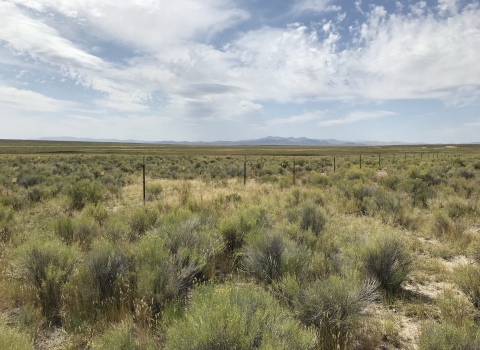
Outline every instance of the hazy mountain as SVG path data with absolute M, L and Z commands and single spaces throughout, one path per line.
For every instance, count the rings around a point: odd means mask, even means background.
M 411 143 L 398 142 L 360 141 L 353 142 L 349 141 L 344 141 L 333 139 L 312 139 L 304 137 L 287 137 L 269 136 L 258 139 L 254 139 L 234 141 L 218 141 L 206 142 L 200 141 L 196 142 L 182 141 L 148 141 L 134 140 L 104 139 L 81 138 L 71 137 L 47 137 L 41 138 L 38 140 L 59 141 L 88 142 L 106 142 L 129 143 L 161 144 L 182 145 L 220 146 L 304 146 L 371 146 L 392 145 L 413 144 Z

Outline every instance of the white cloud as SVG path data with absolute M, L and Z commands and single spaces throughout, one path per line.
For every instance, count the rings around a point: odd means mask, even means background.
M 25 56 L 34 58 L 39 64 L 36 69 L 53 67 L 69 78 L 98 93 L 90 102 L 101 108 L 131 113 L 151 113 L 157 108 L 159 115 L 185 119 L 231 119 L 261 116 L 266 101 L 301 104 L 310 101 L 380 101 L 402 99 L 437 99 L 449 106 L 459 106 L 478 102 L 480 85 L 480 11 L 476 5 L 469 5 L 459 11 L 456 1 L 439 1 L 437 10 L 420 5 L 409 14 L 390 14 L 382 7 L 372 7 L 360 24 L 351 28 L 352 37 L 342 37 L 334 21 L 317 31 L 301 24 L 280 28 L 265 27 L 241 33 L 221 50 L 207 42 L 209 37 L 248 18 L 249 13 L 235 7 L 231 1 L 211 0 L 204 1 L 184 0 L 174 1 L 146 0 L 142 1 L 112 0 L 99 1 L 89 0 L 7 0 L 0 3 L 0 41 L 8 46 L 16 56 L 18 66 L 23 65 Z M 98 36 L 98 40 L 120 42 L 129 49 L 132 57 L 122 63 L 114 62 L 98 57 L 103 51 L 79 40 L 71 33 L 83 25 Z M 296 11 L 326 11 L 333 1 L 302 0 L 295 4 Z M 49 12 L 59 12 L 67 16 L 61 26 L 50 18 Z M 280 124 L 294 123 L 295 118 L 307 118 L 306 113 L 273 122 Z M 152 107 L 161 98 L 161 107 Z M 345 20 L 340 14 L 336 22 Z M 440 17 L 433 11 L 443 11 Z M 24 12 L 22 5 L 31 9 Z M 11 62 L 16 57 L 6 56 Z M 96 55 L 87 52 L 86 46 Z M 29 73 L 35 69 L 29 66 Z
M 316 120 L 321 119 L 323 118 L 326 112 L 327 111 L 321 110 L 315 110 L 317 111 L 305 112 L 303 114 L 297 115 L 292 116 L 288 118 L 277 118 L 270 121 L 269 120 L 269 124 L 273 125 L 284 124 L 294 124 L 303 123 Z
M 0 105 L 4 105 L 20 109 L 42 112 L 57 112 L 66 109 L 72 109 L 77 107 L 76 103 L 68 101 L 57 100 L 29 90 L 22 90 L 0 84 Z
M 235 24 L 249 18 L 249 13 L 237 7 L 232 0 L 178 0 L 174 1 L 164 0 L 145 0 L 139 1 L 119 0 L 10 0 L 16 3 L 46 13 L 50 11 L 57 11 L 67 16 L 77 18 L 83 25 L 96 28 L 98 35 L 134 46 L 149 52 L 162 52 L 164 44 L 173 44 L 194 38 L 204 38 L 230 27 Z
M 292 13 L 297 15 L 306 12 L 315 12 L 336 11 L 340 11 L 342 8 L 339 6 L 330 5 L 332 2 L 332 0 L 299 0 L 292 6 Z
M 458 0 L 438 0 L 438 6 L 437 6 L 441 14 L 456 13 L 458 12 Z
M 318 126 L 330 126 L 353 123 L 365 120 L 377 119 L 383 117 L 395 115 L 396 113 L 390 111 L 378 110 L 372 111 L 356 111 L 349 114 L 344 118 L 327 120 L 317 123 Z

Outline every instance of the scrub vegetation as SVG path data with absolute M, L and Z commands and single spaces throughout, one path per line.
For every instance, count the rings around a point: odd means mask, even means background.
M 399 149 L 378 148 L 381 158 L 369 148 L 339 149 L 333 172 L 333 156 L 300 155 L 294 148 L 295 159 L 283 148 L 274 156 L 257 148 L 250 148 L 246 166 L 247 184 L 243 184 L 243 157 L 217 148 L 181 153 L 181 146 L 170 154 L 160 155 L 156 146 L 133 146 L 130 155 L 126 144 L 121 152 L 105 151 L 88 152 L 86 144 L 75 154 L 62 153 L 62 144 L 38 154 L 26 154 L 20 143 L 13 143 L 0 159 L 0 349 L 415 349 L 477 349 L 480 345 L 480 150 L 473 147 L 463 150 L 436 146 L 411 148 L 406 155 Z M 143 204 L 142 157 L 146 158 L 146 196 Z

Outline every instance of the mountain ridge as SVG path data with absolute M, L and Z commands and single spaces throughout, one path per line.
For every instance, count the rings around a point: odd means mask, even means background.
M 219 146 L 369 146 L 406 145 L 425 144 L 421 142 L 417 143 L 411 143 L 396 141 L 387 142 L 375 141 L 345 141 L 333 139 L 314 139 L 303 137 L 291 137 L 269 136 L 263 138 L 234 141 L 222 141 L 224 140 L 213 141 L 147 141 L 128 139 L 129 140 L 113 139 L 76 138 L 78 137 L 59 136 L 61 137 L 45 137 L 37 139 L 43 141 L 59 141 L 82 142 L 131 143 L 156 144 L 175 145 L 184 145 Z

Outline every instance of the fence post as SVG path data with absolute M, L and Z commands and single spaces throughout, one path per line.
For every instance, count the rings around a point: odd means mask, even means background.
M 145 174 L 146 163 L 145 162 L 145 157 L 143 157 L 142 170 L 143 168 L 143 204 L 145 207 L 146 191 Z
M 333 160 L 334 170 L 334 174 L 336 171 L 336 155 L 334 155 Z
M 296 166 L 295 161 L 295 156 L 293 159 L 293 185 L 297 184 L 296 183 L 296 171 L 295 164 Z
M 360 153 L 360 169 L 362 169 L 362 156 Z
M 244 187 L 246 184 L 246 155 L 244 155 Z

